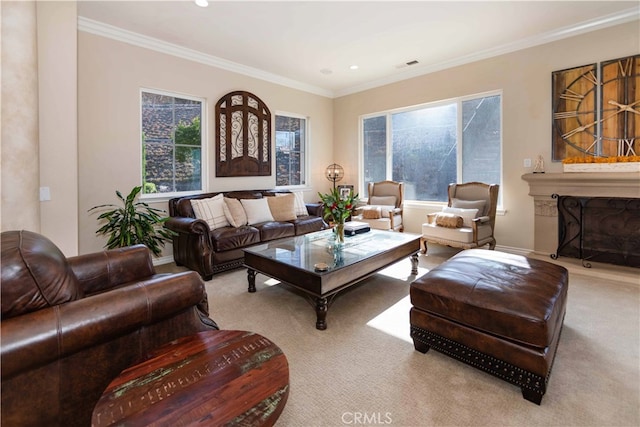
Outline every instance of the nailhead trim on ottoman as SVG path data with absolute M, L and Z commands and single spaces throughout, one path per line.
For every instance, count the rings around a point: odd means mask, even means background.
M 540 404 L 542 397 L 545 393 L 551 371 L 550 369 L 546 377 L 542 377 L 511 364 L 461 344 L 420 328 L 411 326 L 411 336 L 414 341 L 417 350 L 426 353 L 431 347 L 440 352 L 474 367 L 489 373 L 521 388 L 524 399 Z

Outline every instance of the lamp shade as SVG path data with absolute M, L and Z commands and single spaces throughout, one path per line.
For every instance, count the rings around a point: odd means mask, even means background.
M 333 182 L 335 188 L 335 183 L 343 179 L 344 175 L 344 169 L 339 165 L 334 163 L 328 166 L 325 172 L 325 176 L 329 181 Z

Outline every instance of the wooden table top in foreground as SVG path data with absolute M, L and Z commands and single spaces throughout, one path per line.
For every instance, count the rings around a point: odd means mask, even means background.
M 203 332 L 176 340 L 156 350 L 148 360 L 125 370 L 107 387 L 93 412 L 92 426 L 97 427 L 116 425 L 139 426 L 176 426 L 191 425 L 214 426 L 272 426 L 284 408 L 289 392 L 289 372 L 287 359 L 279 347 L 263 336 L 251 332 L 222 330 Z

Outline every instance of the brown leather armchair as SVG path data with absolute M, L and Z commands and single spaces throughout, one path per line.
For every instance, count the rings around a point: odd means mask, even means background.
M 196 272 L 156 275 L 149 250 L 142 245 L 68 258 L 46 237 L 28 231 L 10 231 L 1 233 L 1 304 L 2 308 L 1 337 L 1 413 L 3 425 L 90 426 L 93 408 L 107 385 L 124 369 L 145 359 L 149 351 L 176 338 L 219 327 L 208 316 L 208 306 L 204 284 Z

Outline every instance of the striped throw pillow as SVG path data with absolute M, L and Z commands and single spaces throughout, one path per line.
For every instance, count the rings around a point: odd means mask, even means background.
M 201 199 L 195 199 L 191 200 L 192 207 L 196 218 L 204 220 L 208 224 L 211 229 L 214 229 L 229 226 L 230 224 L 225 215 L 223 208 L 224 201 L 222 193 L 211 198 Z

